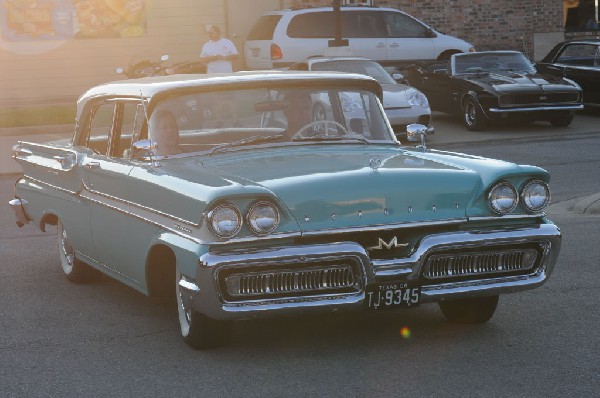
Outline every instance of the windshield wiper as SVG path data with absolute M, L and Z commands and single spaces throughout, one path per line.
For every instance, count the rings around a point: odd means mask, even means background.
M 267 136 L 257 135 L 244 138 L 234 141 L 220 144 L 213 147 L 211 151 L 209 152 L 209 156 L 221 150 L 235 147 L 241 145 L 251 144 L 255 143 L 272 141 L 280 138 L 284 136 L 281 133 L 276 135 L 269 135 Z

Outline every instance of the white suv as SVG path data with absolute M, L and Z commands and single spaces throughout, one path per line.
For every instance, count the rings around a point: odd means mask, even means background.
M 472 45 L 460 39 L 440 33 L 412 16 L 393 8 L 361 7 L 341 7 L 342 38 L 348 40 L 349 49 L 353 55 L 368 57 L 386 65 L 402 62 L 421 61 L 429 61 L 447 59 L 454 53 L 475 51 Z M 292 9 L 268 12 L 255 23 L 248 36 L 244 48 L 246 67 L 250 69 L 265 69 L 286 67 L 312 56 L 325 55 L 329 53 L 329 41 L 333 39 L 335 30 L 334 14 L 332 6 L 314 8 Z

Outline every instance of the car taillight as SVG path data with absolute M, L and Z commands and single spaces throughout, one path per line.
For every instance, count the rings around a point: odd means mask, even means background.
M 283 58 L 283 55 L 281 50 L 279 46 L 275 44 L 271 44 L 270 48 L 270 52 L 271 60 L 278 60 Z

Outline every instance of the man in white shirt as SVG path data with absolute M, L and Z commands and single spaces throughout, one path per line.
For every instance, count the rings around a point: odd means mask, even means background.
M 233 72 L 232 61 L 238 58 L 238 52 L 233 42 L 228 39 L 222 37 L 220 29 L 218 26 L 211 26 L 208 31 L 209 41 L 204 44 L 199 58 L 207 65 L 207 73 L 229 73 Z

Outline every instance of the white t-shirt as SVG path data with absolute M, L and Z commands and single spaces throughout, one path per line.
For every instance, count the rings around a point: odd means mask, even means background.
M 233 42 L 226 38 L 222 38 L 217 41 L 210 40 L 203 45 L 200 57 L 220 55 L 223 56 L 238 54 L 237 50 Z M 229 73 L 233 72 L 232 62 L 229 60 L 218 60 L 207 63 L 207 73 Z

